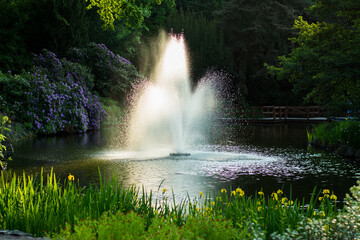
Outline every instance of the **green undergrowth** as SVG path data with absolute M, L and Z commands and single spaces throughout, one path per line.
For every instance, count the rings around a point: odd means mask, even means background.
M 337 197 L 327 189 L 319 191 L 314 190 L 309 202 L 288 197 L 279 189 L 268 195 L 261 191 L 252 196 L 247 194 L 240 188 L 233 190 L 222 189 L 219 193 L 209 194 L 199 193 L 198 197 L 190 198 L 176 203 L 174 193 L 168 195 L 166 189 L 148 193 L 142 188 L 130 187 L 124 188 L 118 182 L 115 176 L 108 182 L 100 181 L 99 185 L 83 187 L 79 185 L 75 176 L 71 175 L 62 182 L 52 172 L 45 177 L 42 171 L 39 176 L 21 176 L 1 174 L 0 189 L 0 229 L 16 229 L 30 233 L 36 236 L 48 236 L 54 239 L 210 239 L 268 239 L 281 236 L 302 226 L 304 220 L 321 221 L 326 225 L 325 219 L 336 219 L 339 214 L 346 215 L 346 212 L 338 210 L 336 206 Z M 359 205 L 359 198 L 354 202 Z
M 321 144 L 326 144 L 330 146 L 335 146 L 344 145 L 355 148 L 360 149 L 360 121 L 346 120 L 344 121 L 332 122 L 320 124 L 315 127 L 312 132 L 308 132 L 308 138 L 309 142 L 317 142 Z
M 120 124 L 124 122 L 125 108 L 121 106 L 121 104 L 117 101 L 114 100 L 110 98 L 100 98 L 101 101 L 103 109 L 106 111 L 107 115 L 107 117 L 102 123 L 103 126 L 116 125 Z

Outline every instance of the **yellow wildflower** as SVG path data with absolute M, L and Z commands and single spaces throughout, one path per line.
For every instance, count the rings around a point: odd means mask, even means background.
M 167 190 L 165 187 L 162 191 L 163 195 Z
M 323 197 L 320 197 L 318 198 L 320 202 L 321 201 L 325 198 Z
M 278 199 L 278 194 L 274 192 L 271 194 L 271 197 L 274 198 L 272 199 L 277 201 Z
M 258 195 L 263 196 L 264 196 L 264 192 L 263 191 L 259 191 L 258 194 Z
M 337 196 L 333 194 L 330 196 L 330 199 L 336 201 L 337 200 Z
M 204 193 L 202 192 L 200 192 L 200 197 L 203 197 L 204 195 Z
M 319 215 L 323 217 L 325 217 L 325 212 L 323 211 L 321 211 Z
M 74 181 L 75 178 L 74 175 L 73 176 L 70 172 L 69 174 L 68 179 L 70 181 Z
M 328 189 L 324 189 L 323 192 L 323 194 L 330 194 L 330 190 Z
M 215 206 L 215 202 L 210 202 L 211 205 Z
M 233 190 L 231 193 L 231 196 L 235 196 L 236 194 L 235 190 L 234 192 Z
M 279 195 L 283 194 L 283 191 L 279 189 L 278 191 L 277 189 L 277 194 Z
M 245 192 L 240 188 L 237 188 L 236 190 L 236 194 L 237 192 L 241 197 L 244 196 Z
M 227 190 L 223 188 L 222 190 L 221 188 L 221 193 L 226 193 L 227 191 Z
M 260 211 L 261 211 L 262 207 L 263 206 L 258 206 L 257 210 Z
M 287 202 L 289 200 L 285 197 L 284 196 L 281 200 L 282 205 L 283 204 Z

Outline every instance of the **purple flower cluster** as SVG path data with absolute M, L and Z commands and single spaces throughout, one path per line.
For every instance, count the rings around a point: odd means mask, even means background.
M 135 67 L 127 59 L 115 54 L 103 44 L 89 43 L 87 47 L 82 49 L 74 48 L 70 49 L 68 53 L 68 58 L 75 62 L 79 63 L 90 68 L 95 79 L 94 84 L 94 90 L 102 97 L 110 97 L 117 100 L 122 100 L 130 88 L 132 82 L 138 77 L 138 73 Z
M 80 75 L 85 71 L 76 71 L 81 65 L 71 62 L 65 59 L 60 59 L 53 53 L 47 50 L 43 50 L 41 54 L 35 56 L 34 61 L 34 68 L 29 80 L 31 87 L 29 92 L 26 92 L 30 104 L 27 114 L 32 118 L 35 129 L 44 134 L 51 134 L 61 132 L 85 132 L 85 131 L 99 128 L 100 122 L 106 117 L 106 113 L 102 108 L 101 104 L 97 96 L 90 92 L 86 84 L 88 75 L 86 74 Z

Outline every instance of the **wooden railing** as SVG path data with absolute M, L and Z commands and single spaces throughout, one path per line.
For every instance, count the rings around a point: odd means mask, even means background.
M 328 116 L 328 112 L 318 106 L 261 106 L 257 107 L 238 107 L 227 111 L 227 116 L 232 118 L 236 118 L 254 120 L 258 119 L 259 120 L 263 119 L 282 120 L 286 120 L 292 118 L 300 118 L 310 120 L 310 118 L 315 118 L 320 117 L 324 118 Z

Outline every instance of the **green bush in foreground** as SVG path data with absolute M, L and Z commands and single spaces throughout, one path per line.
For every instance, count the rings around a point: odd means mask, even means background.
M 213 195 L 200 193 L 199 197 L 176 203 L 174 193 L 170 202 L 165 189 L 155 194 L 151 192 L 147 193 L 134 187 L 124 188 L 118 184 L 115 177 L 105 184 L 101 179 L 99 186 L 80 187 L 72 174 L 61 184 L 52 171 L 44 179 L 43 172 L 38 176 L 34 177 L 25 175 L 8 177 L 2 172 L 0 182 L 0 228 L 7 229 L 18 229 L 39 236 L 47 235 L 56 239 L 107 239 L 111 236 L 116 239 L 126 239 L 129 235 L 133 239 L 162 239 L 166 237 L 174 239 L 235 239 L 269 239 L 284 236 L 304 227 L 309 228 L 309 222 L 319 223 L 322 227 L 334 232 L 340 229 L 345 236 L 352 236 L 351 222 L 359 219 L 359 187 L 352 189 L 354 199 L 347 201 L 350 209 L 340 212 L 336 208 L 337 197 L 326 188 L 317 194 L 315 190 L 309 202 L 294 200 L 285 196 L 281 189 L 267 196 L 261 191 L 253 196 L 247 196 L 242 189 L 238 188 L 228 192 L 224 189 Z M 315 232 L 309 232 L 310 236 L 316 236 Z M 327 224 L 328 220 L 334 224 Z
M 327 144 L 331 146 L 347 145 L 347 146 L 356 148 L 360 148 L 360 121 L 345 120 L 347 121 L 332 122 L 320 124 L 315 127 L 312 133 L 308 133 L 308 139 L 310 142 L 314 141 L 318 141 L 322 144 Z
M 171 239 L 236 239 L 238 235 L 238 230 L 234 228 L 230 220 L 224 220 L 220 218 L 200 217 L 189 216 L 185 224 L 181 227 L 163 217 L 155 217 L 147 229 L 146 222 L 142 216 L 131 211 L 126 214 L 119 212 L 114 214 L 106 213 L 101 216 L 98 220 L 92 220 L 88 219 L 80 221 L 75 225 L 73 233 L 69 224 L 58 234 L 55 234 L 51 239 L 71 239 L 75 240 L 100 239 Z

